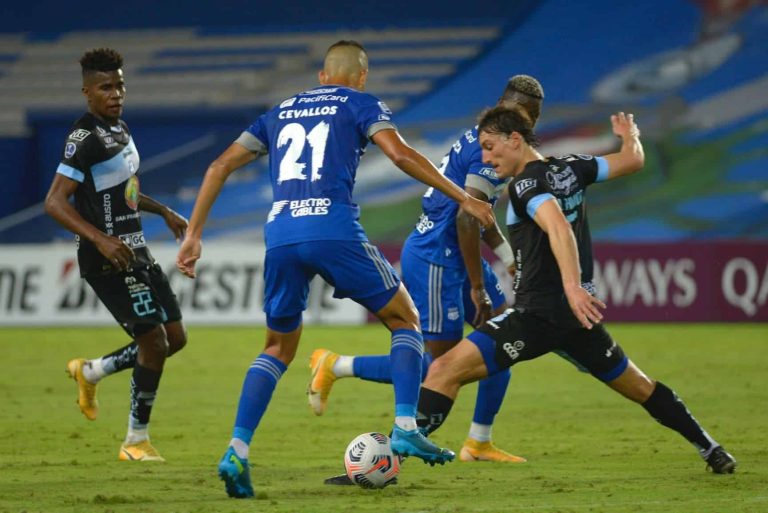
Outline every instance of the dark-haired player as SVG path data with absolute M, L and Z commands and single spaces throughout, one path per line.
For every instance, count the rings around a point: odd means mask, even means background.
M 101 48 L 86 52 L 81 58 L 83 92 L 89 109 L 72 127 L 66 141 L 62 159 L 45 201 L 46 212 L 64 227 L 76 234 L 80 272 L 112 315 L 134 341 L 130 344 L 106 356 L 92 360 L 74 359 L 67 363 L 67 371 L 78 384 L 80 409 L 89 420 L 97 417 L 96 383 L 105 376 L 128 368 L 133 369 L 130 391 L 131 403 L 127 435 L 120 449 L 119 460 L 164 461 L 150 442 L 148 431 L 149 420 L 166 357 L 181 349 L 187 343 L 178 303 L 165 275 L 148 250 L 142 228 L 140 210 L 161 215 L 178 240 L 183 236 L 188 222 L 180 215 L 140 192 L 137 174 L 140 164 L 139 155 L 127 126 L 120 118 L 126 91 L 122 68 L 123 57 L 113 49 Z M 74 194 L 74 205 L 68 201 Z
M 483 114 L 478 127 L 484 162 L 493 166 L 499 177 L 513 177 L 508 189 L 511 205 L 507 221 L 511 244 L 516 250 L 516 307 L 490 320 L 433 363 L 423 384 L 419 405 L 421 427 L 430 432 L 438 428 L 446 418 L 461 386 L 499 372 L 521 361 L 530 360 L 556 349 L 564 350 L 597 378 L 622 395 L 639 404 L 660 423 L 678 432 L 695 446 L 710 468 L 717 473 L 732 473 L 737 465 L 735 459 L 704 431 L 677 395 L 662 383 L 649 378 L 630 360 L 601 324 L 603 303 L 594 296 L 592 250 L 585 203 L 586 188 L 593 183 L 628 175 L 640 170 L 644 163 L 644 153 L 632 114 L 619 113 L 611 117 L 613 132 L 622 139 L 621 151 L 601 157 L 582 155 L 545 158 L 535 150 L 536 138 L 528 121 L 515 110 L 497 107 Z
M 362 45 L 353 41 L 339 41 L 328 48 L 319 77 L 321 86 L 289 97 L 261 116 L 209 166 L 195 204 L 186 236 L 177 258 L 177 265 L 184 274 L 194 278 L 194 267 L 201 254 L 201 236 L 207 215 L 228 176 L 236 169 L 267 153 L 274 201 L 264 229 L 266 242 L 265 277 L 266 348 L 254 361 L 245 377 L 231 442 L 218 467 L 229 496 L 248 497 L 253 495 L 247 461 L 251 439 L 269 402 L 275 386 L 295 356 L 302 330 L 302 314 L 306 306 L 310 280 L 317 274 L 334 287 L 336 297 L 349 297 L 376 314 L 391 332 L 391 360 L 395 399 L 395 423 L 392 436 L 392 450 L 438 464 L 454 459 L 453 452 L 437 447 L 418 430 L 415 417 L 420 380 L 423 343 L 416 308 L 393 268 L 369 241 L 359 221 L 359 207 L 353 202 L 352 193 L 358 162 L 370 140 L 403 171 L 426 184 L 441 190 L 487 226 L 494 222 L 491 206 L 472 197 L 444 177 L 423 155 L 406 145 L 392 121 L 392 113 L 382 101 L 364 91 L 368 73 L 368 56 Z
M 424 376 L 433 358 L 438 358 L 463 339 L 464 322 L 477 327 L 493 315 L 501 314 L 508 306 L 496 276 L 488 263 L 481 257 L 480 240 L 484 241 L 514 274 L 514 259 L 512 250 L 496 223 L 488 230 L 482 230 L 476 221 L 459 209 L 445 194 L 430 188 L 422 197 L 422 214 L 414 229 L 405 242 L 402 252 L 401 265 L 403 280 L 419 312 L 427 351 L 422 362 Z M 312 374 L 308 389 L 309 404 L 317 416 L 324 413 L 331 388 L 337 378 L 353 377 L 380 382 L 390 383 L 388 355 L 364 356 L 342 356 L 325 349 L 318 349 L 313 352 L 310 363 Z M 472 424 L 459 456 L 462 461 L 525 462 L 524 458 L 509 453 L 495 446 L 491 439 L 492 424 L 501 406 L 510 378 L 510 372 L 505 370 L 479 383 Z M 483 163 L 476 126 L 467 130 L 453 145 L 441 164 L 441 173 L 474 197 L 494 205 L 507 180 L 497 177 L 493 168 Z M 498 104 L 519 107 L 534 125 L 539 117 L 544 96 L 543 88 L 536 78 L 526 75 L 516 75 L 509 79 L 499 100 Z M 329 484 L 352 484 L 345 474 L 325 481 Z

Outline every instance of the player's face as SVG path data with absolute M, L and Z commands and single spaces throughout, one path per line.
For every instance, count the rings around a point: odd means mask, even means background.
M 483 131 L 479 134 L 479 139 L 482 150 L 482 158 L 484 163 L 491 165 L 495 169 L 496 173 L 499 178 L 508 178 L 514 175 L 518 166 L 520 149 L 520 145 L 519 136 L 515 137 L 516 133 L 513 133 L 511 137 L 506 134 L 490 133 Z
M 82 90 L 87 99 L 89 111 L 95 115 L 108 121 L 115 122 L 121 116 L 122 112 L 126 89 L 122 69 L 108 72 L 96 72 L 88 75 L 85 82 Z

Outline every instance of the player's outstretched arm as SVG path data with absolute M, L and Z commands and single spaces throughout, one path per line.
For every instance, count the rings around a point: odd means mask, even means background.
M 543 202 L 536 211 L 534 221 L 547 233 L 551 248 L 558 264 L 565 293 L 572 311 L 581 324 L 586 328 L 590 329 L 602 320 L 603 316 L 598 307 L 605 308 L 605 304 L 581 287 L 581 274 L 577 243 L 571 227 L 562 212 L 555 198 Z
M 431 162 L 419 152 L 407 145 L 400 135 L 396 130 L 386 129 L 378 132 L 373 135 L 372 139 L 395 165 L 408 175 L 423 183 L 439 190 L 458 203 L 460 207 L 477 219 L 484 226 L 491 226 L 495 219 L 492 209 L 488 203 L 479 200 L 470 196 L 461 188 L 443 176 Z
M 230 174 L 237 169 L 256 159 L 257 155 L 238 143 L 233 143 L 215 160 L 209 165 L 194 205 L 185 237 L 177 256 L 176 264 L 178 269 L 185 275 L 191 278 L 196 276 L 194 268 L 201 255 L 202 247 L 202 232 L 211 208 Z
M 644 152 L 642 144 L 640 140 L 640 132 L 634 121 L 633 114 L 629 113 L 620 112 L 611 116 L 612 129 L 615 135 L 621 138 L 622 144 L 619 152 L 606 155 L 604 157 L 608 163 L 608 179 L 612 179 L 632 174 L 642 169 L 644 162 Z
M 60 174 L 56 174 L 46 197 L 44 205 L 46 213 L 60 224 L 83 239 L 92 242 L 100 253 L 115 266 L 120 269 L 126 268 L 135 260 L 135 256 L 131 248 L 118 238 L 106 234 L 84 219 L 69 202 L 69 198 L 73 195 L 79 184 L 75 181 Z
M 140 192 L 138 206 L 140 210 L 150 212 L 162 216 L 171 231 L 178 243 L 184 236 L 185 231 L 188 225 L 188 220 L 170 208 L 145 194 Z

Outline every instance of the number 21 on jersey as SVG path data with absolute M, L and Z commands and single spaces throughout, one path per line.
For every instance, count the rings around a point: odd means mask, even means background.
M 304 127 L 298 123 L 287 124 L 279 133 L 276 145 L 278 149 L 288 144 L 286 152 L 279 165 L 279 176 L 277 182 L 279 184 L 287 180 L 306 180 L 307 176 L 302 172 L 306 167 L 306 162 L 300 161 L 307 141 L 312 149 L 311 156 L 311 181 L 319 180 L 322 176 L 319 172 L 323 165 L 329 131 L 329 123 L 321 121 L 307 133 Z

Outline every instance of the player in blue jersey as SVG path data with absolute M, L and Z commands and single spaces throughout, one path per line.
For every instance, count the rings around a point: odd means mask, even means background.
M 98 413 L 96 386 L 103 377 L 128 368 L 132 369 L 130 410 L 128 431 L 119 453 L 119 459 L 131 461 L 164 461 L 150 442 L 148 429 L 151 412 L 166 358 L 186 345 L 186 334 L 179 305 L 166 276 L 149 251 L 143 233 L 140 211 L 146 211 L 161 215 L 176 237 L 182 237 L 187 221 L 175 212 L 140 192 L 138 175 L 140 158 L 127 125 L 120 118 L 125 98 L 125 83 L 122 70 L 122 56 L 114 50 L 102 48 L 86 52 L 80 59 L 83 84 L 82 90 L 88 104 L 88 111 L 72 127 L 64 147 L 63 157 L 45 200 L 46 213 L 76 235 L 80 273 L 133 342 L 103 357 L 90 360 L 75 358 L 68 362 L 67 371 L 78 384 L 80 410 L 88 419 L 94 420 Z
M 430 188 L 422 199 L 423 212 L 414 230 L 404 243 L 401 262 L 403 279 L 419 311 L 427 350 L 423 362 L 423 376 L 431 362 L 453 347 L 462 339 L 464 322 L 478 327 L 492 315 L 498 315 L 508 307 L 497 278 L 488 262 L 481 257 L 480 241 L 484 240 L 514 275 L 513 251 L 495 223 L 491 229 L 481 230 L 475 221 L 457 209 L 455 203 L 440 192 Z M 336 379 L 352 376 L 371 381 L 390 382 L 388 356 L 341 356 L 326 349 L 319 349 L 313 352 L 310 362 L 312 374 L 308 390 L 310 404 L 315 414 L 320 415 L 325 411 L 330 390 Z M 467 461 L 525 462 L 525 459 L 497 448 L 491 441 L 491 427 L 503 400 L 511 376 L 508 370 L 484 380 L 479 385 L 475 411 L 469 434 L 460 453 L 460 460 Z M 440 168 L 444 175 L 476 198 L 494 204 L 507 181 L 497 177 L 493 168 L 483 163 L 476 127 L 466 131 L 443 159 Z M 535 124 L 540 114 L 544 93 L 542 86 L 536 79 L 527 75 L 516 75 L 508 81 L 498 103 L 503 105 L 516 106 Z M 350 484 L 345 474 L 326 480 L 327 484 Z
M 367 52 L 355 41 L 341 41 L 329 47 L 319 79 L 321 87 L 292 96 L 262 115 L 208 168 L 191 216 L 188 232 L 177 257 L 177 265 L 184 274 L 194 278 L 194 267 L 201 254 L 201 235 L 208 213 L 230 172 L 267 153 L 273 192 L 273 204 L 265 225 L 265 309 L 267 320 L 266 347 L 249 368 L 242 389 L 232 440 L 218 468 L 230 497 L 248 497 L 253 495 L 248 468 L 249 444 L 280 377 L 294 358 L 302 329 L 302 313 L 305 308 L 310 280 L 318 274 L 335 288 L 335 297 L 349 297 L 376 314 L 392 333 L 391 361 L 395 398 L 395 422 L 392 435 L 392 449 L 399 454 L 415 456 L 435 464 L 453 460 L 454 453 L 436 446 L 418 431 L 415 416 L 420 380 L 423 345 L 417 311 L 397 274 L 375 246 L 371 245 L 358 221 L 359 208 L 351 198 L 358 162 L 369 141 L 373 142 L 403 171 L 426 184 L 441 190 L 488 227 L 495 221 L 489 205 L 472 197 L 441 174 L 425 157 L 405 144 L 393 123 L 391 111 L 376 97 L 364 92 L 368 71 Z
M 536 151 L 536 137 L 529 122 L 515 110 L 497 107 L 484 113 L 478 127 L 484 162 L 493 166 L 499 177 L 513 177 L 509 185 L 510 208 L 507 221 L 510 240 L 516 251 L 516 307 L 490 320 L 433 363 L 424 382 L 419 404 L 420 426 L 431 433 L 444 422 L 462 385 L 485 378 L 520 362 L 533 359 L 556 349 L 564 350 L 598 379 L 623 396 L 639 404 L 659 423 L 676 431 L 692 444 L 715 473 L 733 473 L 737 461 L 701 427 L 675 392 L 662 383 L 649 378 L 630 360 L 601 323 L 603 303 L 594 296 L 592 247 L 585 200 L 587 187 L 595 183 L 622 177 L 638 171 L 644 166 L 644 154 L 638 129 L 631 114 L 619 113 L 611 117 L 613 131 L 622 141 L 620 151 L 601 157 L 577 154 L 560 157 L 544 157 Z

